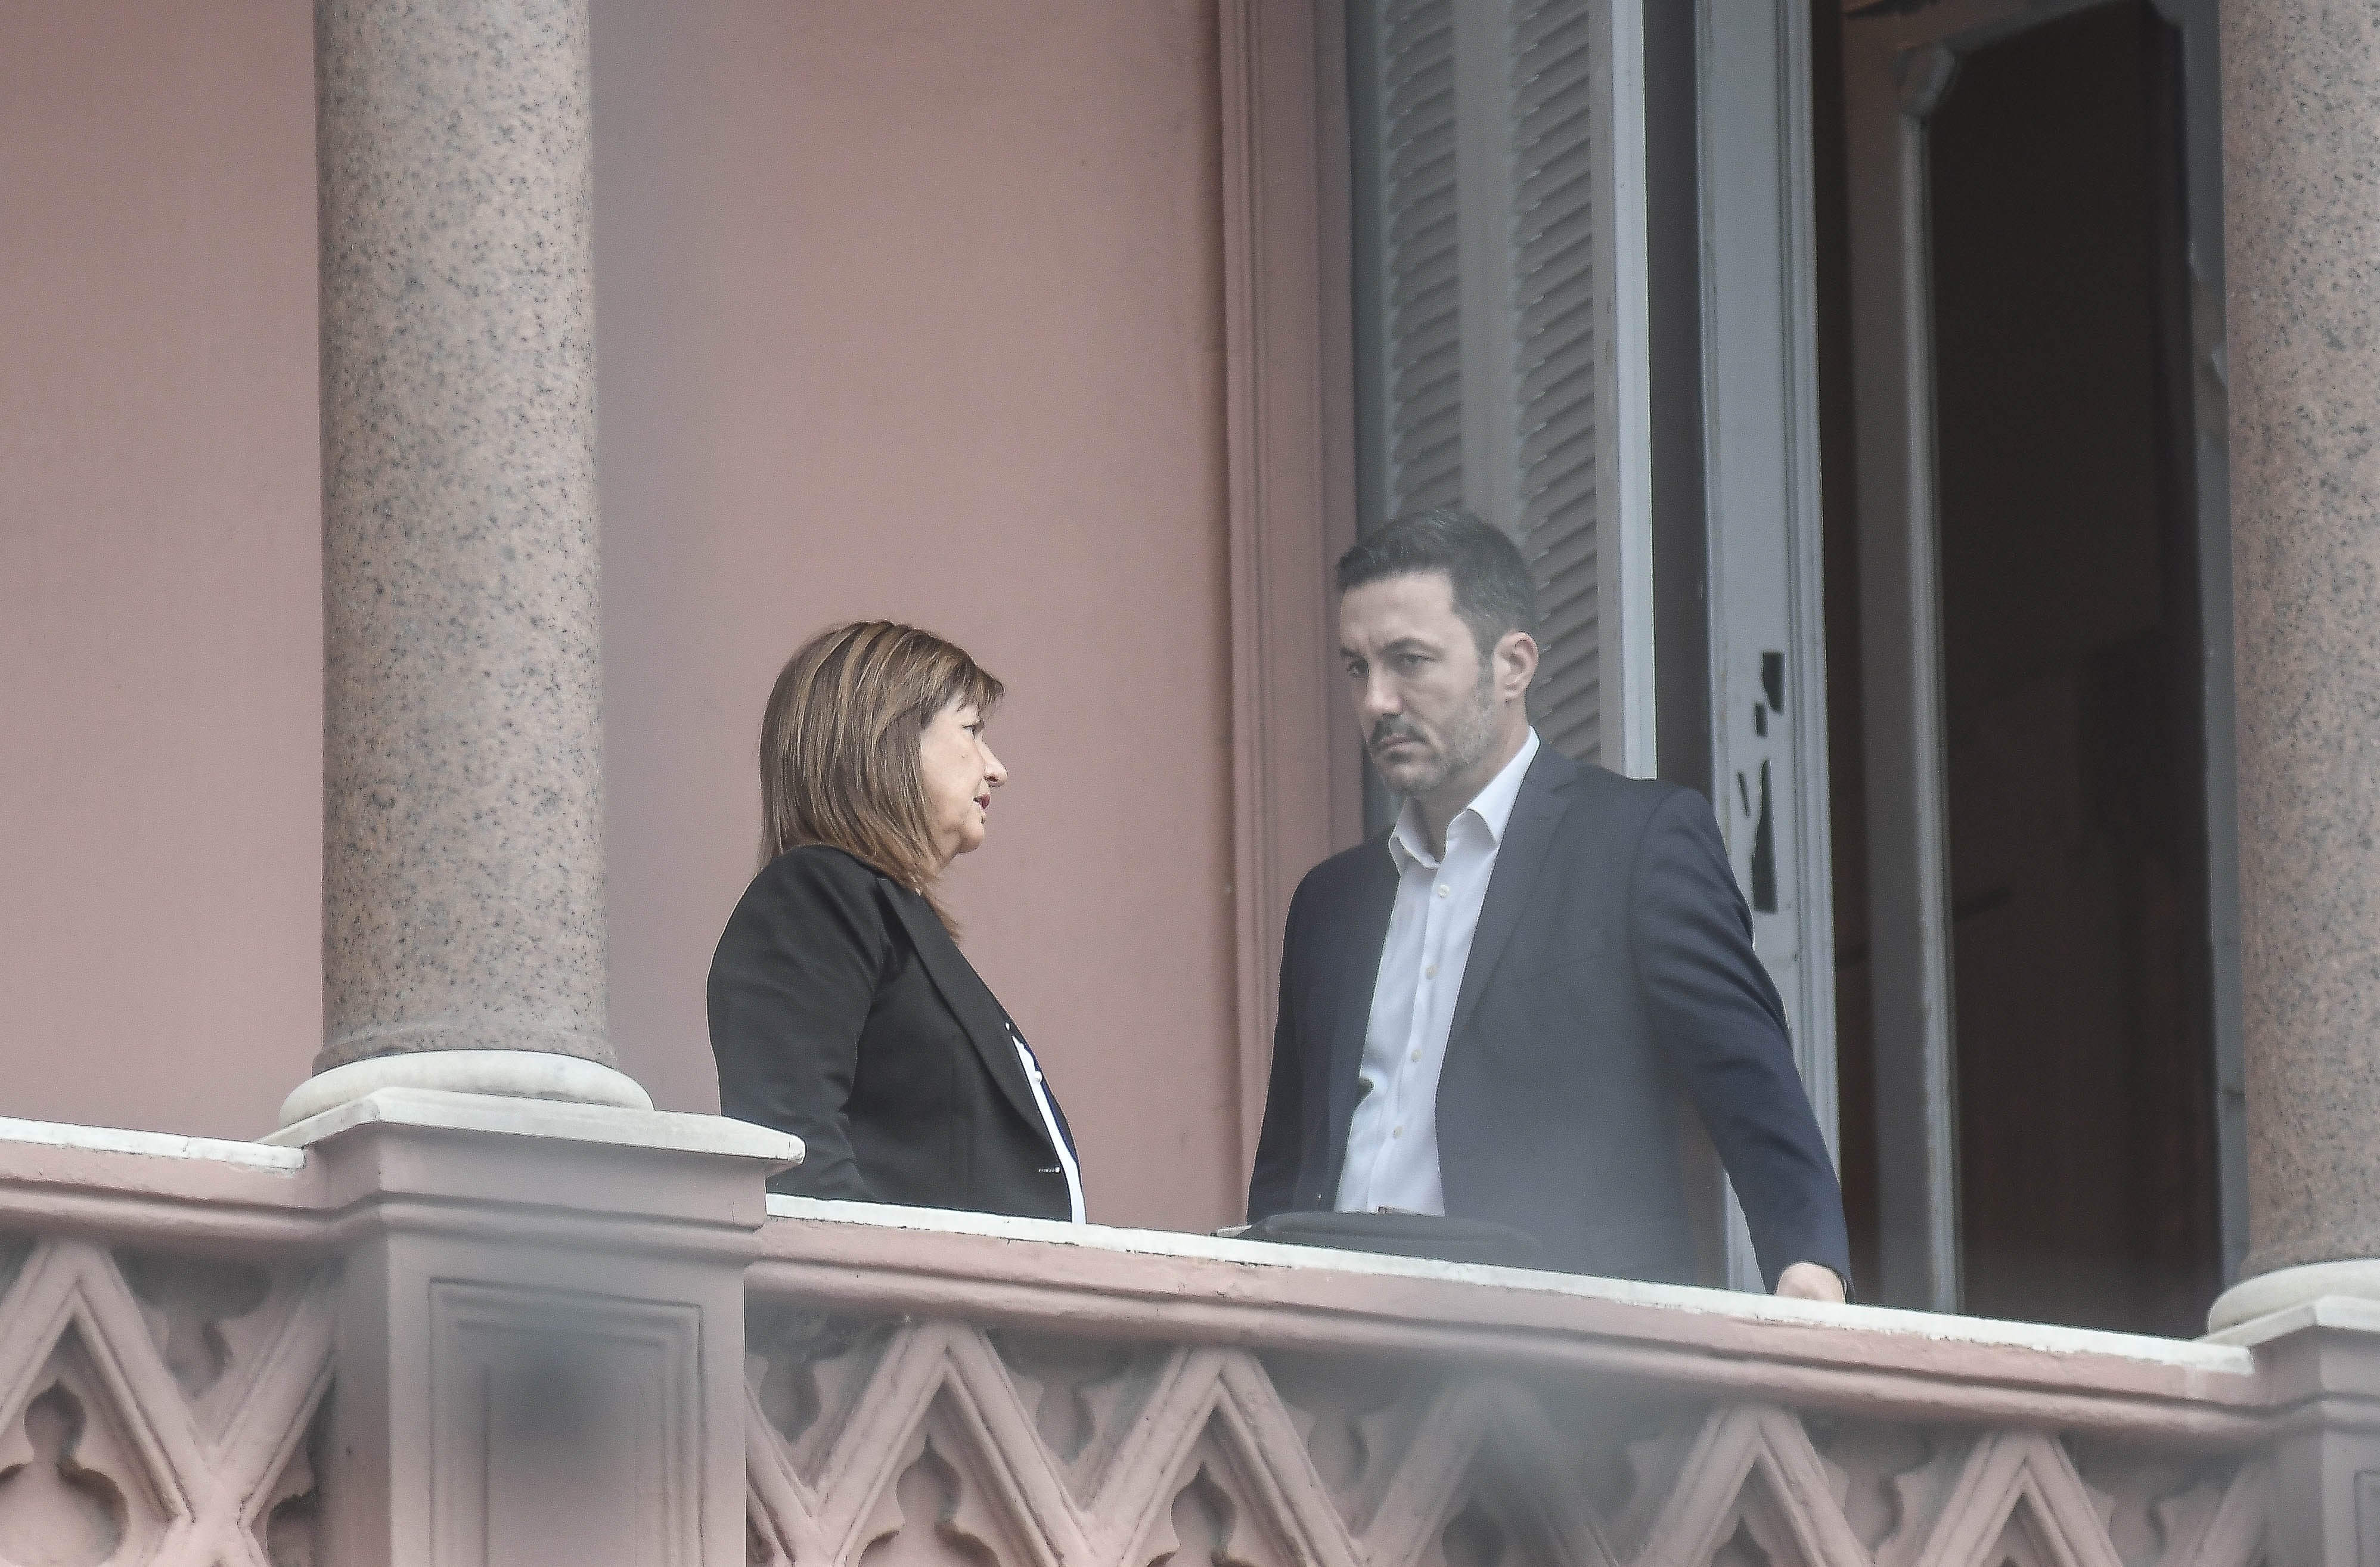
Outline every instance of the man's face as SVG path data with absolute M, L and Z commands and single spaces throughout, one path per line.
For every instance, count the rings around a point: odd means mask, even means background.
M 1451 580 L 1443 571 L 1397 576 L 1355 588 L 1343 594 L 1339 611 L 1342 655 L 1367 753 L 1390 791 L 1403 796 L 1427 796 L 1475 767 L 1496 746 L 1500 730 L 1496 682 L 1488 660 L 1483 660 L 1470 628 L 1454 612 Z

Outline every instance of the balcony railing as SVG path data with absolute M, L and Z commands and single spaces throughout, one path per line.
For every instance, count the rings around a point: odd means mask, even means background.
M 686 1129 L 638 1140 L 625 1111 L 559 1111 L 516 1131 L 400 1105 L 306 1150 L 0 1122 L 0 1551 L 9 1563 L 678 1562 L 1329 1567 L 2248 1567 L 2270 1559 L 2273 1455 L 2337 1399 L 2265 1348 L 2131 1337 L 1113 1229 L 759 1197 L 767 1161 L 749 1146 L 688 1147 Z

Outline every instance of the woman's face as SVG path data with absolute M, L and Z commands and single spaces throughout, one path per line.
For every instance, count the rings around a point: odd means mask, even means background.
M 1005 782 L 1005 770 L 982 738 L 983 723 L 975 705 L 960 701 L 945 706 L 926 727 L 922 735 L 920 761 L 929 821 L 944 869 L 957 855 L 973 851 L 984 842 L 991 791 Z

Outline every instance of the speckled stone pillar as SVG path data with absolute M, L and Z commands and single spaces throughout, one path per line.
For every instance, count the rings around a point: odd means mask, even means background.
M 317 1074 L 378 1058 L 368 1079 L 635 1101 L 632 1083 L 574 1063 L 607 1063 L 591 241 L 591 158 L 587 0 L 316 0 L 325 524 L 325 1045 Z M 542 1052 L 522 1071 L 421 1059 L 408 1075 L 402 1057 L 452 1051 Z M 284 1118 L 323 1108 L 302 1088 Z
M 2218 1329 L 2324 1294 L 2380 1294 L 2380 8 L 2368 0 L 2223 0 L 2222 37 L 2245 1039 L 2252 1276 L 2216 1304 Z

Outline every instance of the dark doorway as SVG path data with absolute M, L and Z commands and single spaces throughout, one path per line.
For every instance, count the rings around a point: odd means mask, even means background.
M 2195 498 L 2192 492 L 2179 43 L 2144 3 L 2108 4 L 1968 53 L 1929 127 L 1941 601 L 1954 978 L 1959 1209 L 1965 1309 L 1977 1315 L 2193 1336 L 2222 1282 L 2213 1078 Z M 1841 91 L 1828 76 L 1840 8 L 1819 0 L 1816 47 L 1824 423 L 1827 427 L 1828 662 L 1834 754 L 1845 1174 L 1856 1242 L 1875 1235 L 1873 1140 L 1865 1126 L 1866 873 L 1860 823 L 1858 588 L 1841 433 L 1852 425 L 1843 360 L 1842 245 L 1827 115 Z
M 2175 43 L 2145 4 L 2107 6 L 1971 55 L 1933 123 L 1932 168 L 1942 596 L 1949 747 L 1961 1211 L 1966 1302 L 1979 1315 L 2194 1334 L 2221 1282 L 2212 1091 L 2194 515 L 2185 412 L 2169 383 L 2182 335 L 2180 99 Z

